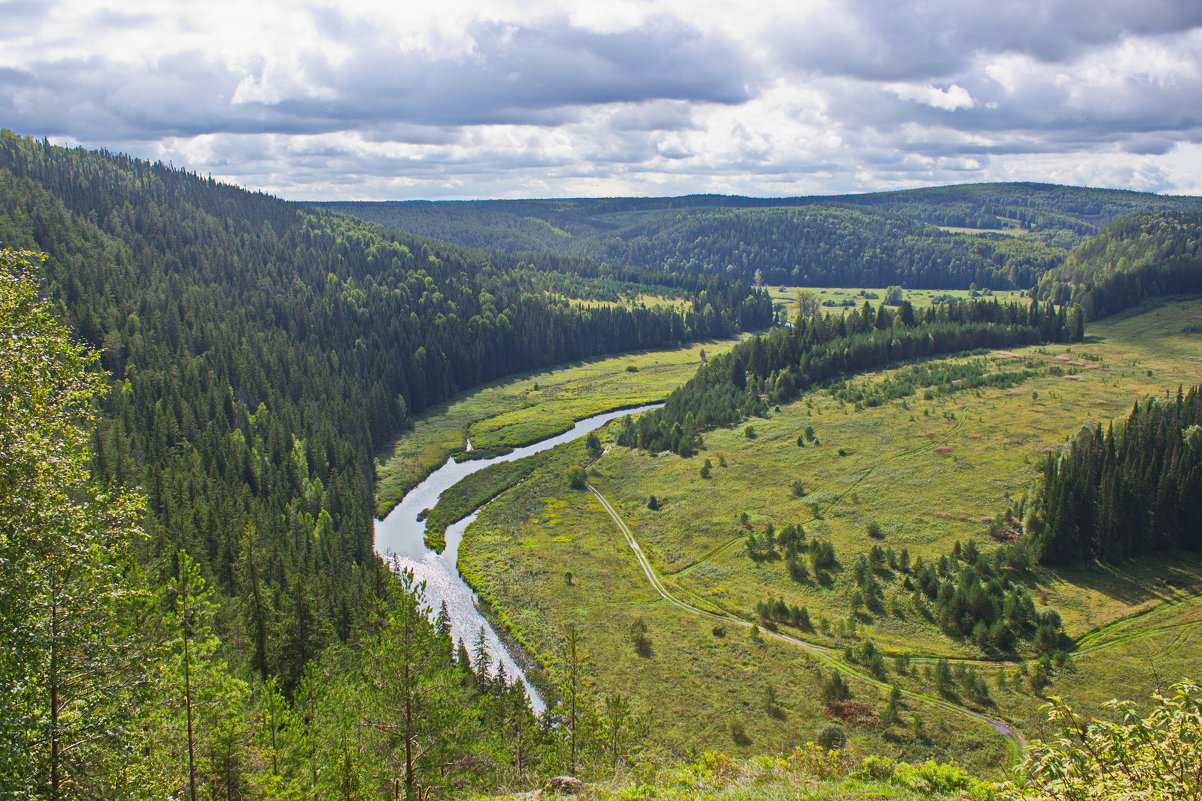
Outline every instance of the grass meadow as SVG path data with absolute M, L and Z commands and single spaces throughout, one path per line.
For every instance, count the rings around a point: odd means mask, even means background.
M 697 343 L 679 349 L 640 352 L 588 361 L 499 380 L 443 403 L 415 420 L 413 428 L 377 459 L 376 515 L 382 517 L 402 499 L 405 493 L 465 446 L 468 437 L 475 448 L 517 447 L 567 431 L 578 420 L 617 408 L 659 401 L 694 374 L 702 359 L 731 349 L 738 339 Z
M 1023 365 L 1039 374 L 1011 387 L 923 392 L 866 409 L 841 402 L 825 389 L 733 428 L 705 432 L 705 449 L 690 459 L 611 446 L 590 468 L 590 481 L 614 504 L 673 593 L 698 605 L 754 621 L 756 602 L 778 597 L 808 609 L 816 629 L 804 638 L 840 648 L 869 638 L 889 656 L 910 655 L 917 661 L 905 673 L 891 669 L 887 680 L 915 692 L 932 693 L 922 657 L 980 659 L 983 655 L 973 644 L 947 637 L 885 578 L 885 612 L 852 616 L 850 565 L 875 544 L 929 560 L 947 553 L 956 540 L 992 550 L 989 521 L 1029 490 L 1039 463 L 1085 425 L 1098 425 L 1126 415 L 1134 401 L 1202 381 L 1202 335 L 1188 333 L 1202 318 L 1202 300 L 1175 299 L 1088 326 L 1085 343 L 986 354 L 994 370 Z M 659 598 L 594 496 L 567 487 L 566 466 L 586 461 L 580 442 L 557 448 L 530 477 L 486 506 L 468 532 L 460 551 L 460 568 L 501 622 L 554 673 L 565 631 L 574 624 L 584 636 L 598 693 L 622 692 L 655 721 L 656 733 L 670 749 L 715 748 L 747 753 L 778 751 L 808 740 L 831 721 L 821 715 L 819 666 L 798 648 L 690 615 Z M 1091 708 L 1112 697 L 1146 698 L 1151 690 L 1202 671 L 1199 624 L 1202 619 L 1202 558 L 1169 553 L 1117 565 L 1033 570 L 1029 582 L 1038 609 L 1055 608 L 1081 648 L 1042 692 L 1034 691 L 1019 665 L 976 667 L 988 682 L 991 700 L 975 706 L 1036 736 L 1043 732 L 1042 696 L 1054 693 Z M 502 432 L 508 415 L 548 427 L 607 408 L 658 398 L 690 375 L 703 345 L 670 353 L 621 357 L 507 382 L 450 404 L 445 415 L 418 425 L 408 447 L 420 442 L 440 463 L 466 432 Z M 955 758 L 979 771 L 999 767 L 1006 760 L 1006 741 L 979 722 L 907 704 L 899 723 L 886 727 L 876 719 L 884 705 L 878 689 L 852 679 L 853 697 L 865 706 L 844 721 L 853 748 L 918 758 Z M 808 536 L 832 541 L 840 564 L 825 583 L 792 580 L 780 561 L 752 561 L 744 544 L 748 528 L 759 533 L 768 525 L 803 524 Z M 651 655 L 637 653 L 635 632 L 646 629 Z M 852 383 L 883 381 L 889 372 L 851 377 Z M 809 426 L 818 442 L 796 443 Z M 616 423 L 598 433 L 610 444 Z M 544 400 L 529 397 L 537 380 Z

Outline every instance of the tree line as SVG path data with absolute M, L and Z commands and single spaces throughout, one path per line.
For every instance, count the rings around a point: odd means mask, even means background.
M 867 301 L 861 309 L 842 315 L 829 314 L 798 318 L 792 326 L 774 329 L 767 336 L 757 336 L 710 360 L 685 384 L 671 393 L 662 408 L 623 422 L 618 439 L 619 444 L 651 450 L 670 450 L 686 456 L 700 448 L 702 430 L 732 424 L 751 416 L 766 413 L 770 405 L 788 402 L 809 388 L 850 373 L 898 362 L 983 348 L 997 348 L 1051 341 L 1078 341 L 1083 335 L 1084 320 L 1079 308 L 1038 303 L 1020 304 L 977 299 L 954 302 L 917 310 L 906 301 L 894 310 L 882 304 L 874 310 Z
M 1197 501 L 1202 495 L 1202 389 L 1195 386 L 1171 399 L 1138 401 L 1125 421 L 1083 429 L 1058 458 L 1049 458 L 1027 522 L 1027 532 L 1042 561 L 1051 564 L 1066 564 L 1082 560 L 1116 561 L 1145 553 L 1174 549 L 1202 549 L 1202 509 Z

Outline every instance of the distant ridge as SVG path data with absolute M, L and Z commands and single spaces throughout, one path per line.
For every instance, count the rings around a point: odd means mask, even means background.
M 1202 210 L 1202 198 L 1027 182 L 972 184 L 847 195 L 760 198 L 706 194 L 657 198 L 567 198 L 520 200 L 342 202 L 314 204 L 397 229 L 467 245 L 513 251 L 543 251 L 656 270 L 713 273 L 769 283 L 813 285 L 902 285 L 914 288 L 1031 288 L 1041 275 L 1063 262 L 1069 251 L 1112 222 L 1128 214 L 1173 210 Z

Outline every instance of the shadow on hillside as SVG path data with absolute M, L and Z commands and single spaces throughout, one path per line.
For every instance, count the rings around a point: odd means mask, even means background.
M 1167 601 L 1179 596 L 1182 591 L 1202 592 L 1202 554 L 1180 551 L 1174 551 L 1112 564 L 1096 563 L 1092 565 L 1057 569 L 1053 571 L 1060 578 L 1079 587 L 1102 594 L 1128 605 L 1133 605 L 1152 600 Z

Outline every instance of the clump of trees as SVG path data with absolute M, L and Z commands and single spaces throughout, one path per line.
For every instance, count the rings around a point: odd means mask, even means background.
M 1202 388 L 1194 387 L 1185 392 L 1179 390 L 1175 399 L 1137 402 L 1125 422 L 1084 429 L 1058 458 L 1048 458 L 1027 522 L 1027 533 L 1043 563 L 1066 564 L 1085 559 L 1116 561 L 1138 554 L 1171 549 L 1198 550 L 1202 543 L 1202 437 Z
M 766 627 L 774 628 L 778 624 L 785 624 L 793 626 L 804 632 L 813 632 L 813 627 L 808 610 L 806 608 L 788 604 L 782 598 L 778 599 L 758 602 L 756 608 L 757 615 Z
M 1038 613 L 1026 587 L 1019 579 L 1027 563 L 1023 547 L 999 548 L 989 555 L 982 554 L 971 540 L 963 546 L 958 540 L 950 554 L 928 563 L 918 556 L 909 574 L 903 580 L 903 587 L 913 593 L 912 597 L 919 610 L 929 616 L 950 636 L 970 639 L 987 652 L 999 653 L 1015 651 L 1021 641 L 1031 640 L 1038 653 L 1050 653 L 1062 649 L 1067 642 L 1058 613 L 1051 609 Z

